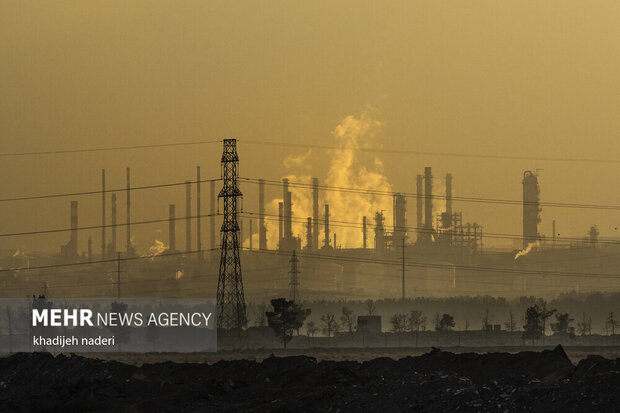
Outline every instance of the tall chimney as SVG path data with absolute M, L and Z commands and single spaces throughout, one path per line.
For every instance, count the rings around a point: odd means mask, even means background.
M 186 243 L 185 248 L 186 246 L 186 252 L 191 252 L 191 184 L 190 180 L 185 182 L 186 194 Z
M 329 248 L 330 244 L 329 225 L 329 204 L 325 204 L 325 210 L 324 227 L 325 235 L 324 242 L 324 246 L 325 248 Z
M 416 224 L 417 240 L 420 241 L 423 239 L 424 213 L 423 185 L 423 176 L 419 174 L 416 177 Z
M 317 250 L 319 249 L 319 178 L 312 178 L 313 194 L 313 240 L 312 249 Z
M 249 219 L 249 250 L 252 250 L 253 248 L 253 221 L 250 217 Z
M 87 257 L 89 262 L 92 261 L 92 238 L 90 237 L 88 238 L 88 242 Z
M 426 238 L 430 241 L 432 231 L 433 227 L 432 196 L 432 178 L 431 167 L 425 167 L 424 181 L 425 185 L 424 191 L 425 207 L 425 218 L 424 227 Z
M 78 201 L 71 201 L 71 227 L 70 254 L 72 258 L 76 258 L 78 255 Z
M 133 255 L 131 243 L 131 214 L 130 187 L 130 169 L 128 166 L 126 169 L 126 231 L 126 249 L 128 258 Z
M 293 237 L 292 234 L 292 206 L 291 193 L 289 190 L 289 181 L 286 177 L 283 180 L 283 196 L 284 208 L 283 213 L 284 217 L 283 226 L 283 238 L 287 248 L 291 247 L 290 243 L 291 243 Z
M 525 249 L 529 244 L 539 240 L 538 225 L 541 221 L 540 214 L 541 211 L 540 206 L 539 199 L 540 190 L 538 182 L 538 176 L 535 172 L 529 171 L 525 171 L 523 175 L 523 248 Z
M 284 206 L 283 202 L 279 202 L 278 206 L 279 216 L 279 241 L 278 248 L 281 249 L 283 248 L 283 216 Z
M 452 176 L 450 173 L 446 174 L 446 213 L 450 217 L 450 221 L 452 221 L 452 201 L 453 203 L 452 194 Z
M 367 247 L 367 221 L 366 216 L 363 216 L 363 249 L 366 249 Z
M 309 249 L 313 249 L 313 240 L 312 221 L 312 217 L 307 217 L 307 229 L 306 227 L 307 235 L 307 244 L 306 248 Z
M 259 250 L 267 250 L 267 242 L 265 222 L 265 210 L 264 187 L 264 179 L 259 179 Z
M 111 197 L 111 250 L 114 255 L 117 251 L 116 237 L 117 231 L 117 218 L 116 197 L 116 193 L 113 193 Z
M 169 252 L 176 252 L 176 225 L 175 208 L 175 204 L 169 204 Z
M 201 239 L 201 200 L 200 196 L 201 192 L 201 179 L 200 166 L 197 166 L 196 195 L 196 248 L 198 252 L 198 260 L 202 261 L 203 257 Z
M 106 247 L 105 226 L 106 221 L 105 192 L 106 194 L 105 185 L 105 169 L 102 169 L 102 217 L 101 240 L 101 259 L 105 258 L 106 254 Z
M 209 247 L 214 250 L 216 247 L 215 235 L 216 233 L 216 222 L 215 218 L 216 210 L 215 206 L 216 202 L 215 185 L 215 181 L 211 179 L 210 184 L 210 231 L 209 236 L 210 240 Z

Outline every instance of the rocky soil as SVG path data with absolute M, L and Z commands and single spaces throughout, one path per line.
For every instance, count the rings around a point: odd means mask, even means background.
M 620 411 L 620 359 L 611 360 L 598 356 L 588 356 L 574 365 L 559 345 L 554 351 L 485 354 L 467 353 L 456 354 L 435 349 L 424 355 L 399 359 L 379 358 L 362 362 L 317 360 L 309 356 L 269 357 L 260 362 L 245 360 L 219 361 L 211 364 L 163 362 L 139 366 L 76 356 L 54 356 L 46 353 L 18 354 L 0 359 L 0 410 L 10 412 L 73 412 L 96 411 L 132 412 L 192 412 L 213 411 L 236 412 L 386 412 L 409 411 L 437 412 L 454 411 L 477 412 L 503 412 L 524 411 L 551 412 Z

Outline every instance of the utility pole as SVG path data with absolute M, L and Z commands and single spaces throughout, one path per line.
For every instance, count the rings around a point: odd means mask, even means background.
M 221 239 L 220 262 L 217 292 L 217 327 L 221 329 L 236 330 L 239 337 L 242 329 L 246 322 L 246 309 L 243 286 L 239 248 L 238 197 L 243 196 L 237 185 L 239 160 L 236 148 L 236 139 L 224 139 L 223 144 L 223 152 L 221 160 L 222 168 L 221 167 L 223 186 L 218 196 L 223 199 L 223 221 L 220 233 Z
M 299 297 L 298 292 L 299 284 L 298 277 L 299 271 L 297 266 L 299 261 L 296 256 L 296 252 L 294 249 L 292 256 L 290 260 L 291 268 L 289 272 L 290 276 L 290 296 L 292 301 L 298 302 Z
M 121 272 L 120 267 L 120 257 L 121 253 L 119 252 L 117 252 L 117 299 L 121 300 L 120 299 L 120 290 L 121 280 L 120 276 Z
M 402 241 L 402 299 L 404 302 L 405 298 L 405 243 L 406 237 L 403 237 Z

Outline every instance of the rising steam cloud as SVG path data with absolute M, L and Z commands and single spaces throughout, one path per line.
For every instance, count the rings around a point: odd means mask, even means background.
M 374 117 L 373 108 L 368 108 L 357 116 L 351 115 L 343 119 L 332 132 L 332 141 L 330 145 L 337 148 L 328 151 L 329 163 L 327 177 L 318 176 L 321 180 L 321 185 L 381 191 L 392 191 L 392 187 L 384 173 L 382 159 L 359 150 L 368 147 L 377 147 L 376 139 L 381 130 L 382 123 Z M 368 219 L 368 245 L 372 246 L 374 218 L 376 212 L 384 211 L 385 223 L 389 226 L 392 222 L 392 197 L 336 191 L 321 190 L 320 199 L 320 224 L 319 245 L 322 245 L 324 237 L 323 216 L 325 202 L 330 205 L 330 221 L 331 245 L 333 245 L 333 234 L 336 233 L 338 245 L 344 247 L 361 247 L 363 238 L 361 226 L 364 215 Z M 306 229 L 303 221 L 312 214 L 312 191 L 291 186 L 293 209 L 293 235 L 302 237 L 302 246 L 306 244 L 305 239 Z M 286 176 L 292 183 L 311 184 L 312 177 L 306 173 L 299 174 L 307 169 L 310 152 L 297 156 L 290 156 L 285 159 L 285 166 L 297 173 L 293 173 Z M 278 242 L 278 220 L 269 220 L 266 222 L 268 233 L 268 240 L 270 248 L 276 247 Z M 282 198 L 274 199 L 266 206 L 269 214 L 278 215 L 278 203 L 282 202 Z M 354 224 L 346 224 L 337 221 L 349 222 Z

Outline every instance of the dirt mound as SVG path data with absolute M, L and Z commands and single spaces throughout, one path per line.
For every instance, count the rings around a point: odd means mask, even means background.
M 619 361 L 592 356 L 573 366 L 559 346 L 552 351 L 516 353 L 456 354 L 436 349 L 419 357 L 408 357 L 398 360 L 379 358 L 361 363 L 353 361 L 320 361 L 308 356 L 270 357 L 260 362 L 247 360 L 221 361 L 211 364 L 161 362 L 138 367 L 113 361 L 105 361 L 75 356 L 53 356 L 49 354 L 17 354 L 0 360 L 0 410 L 13 412 L 28 411 L 192 412 L 197 411 L 263 412 L 368 411 L 523 411 L 615 411 L 620 399 L 620 384 Z

